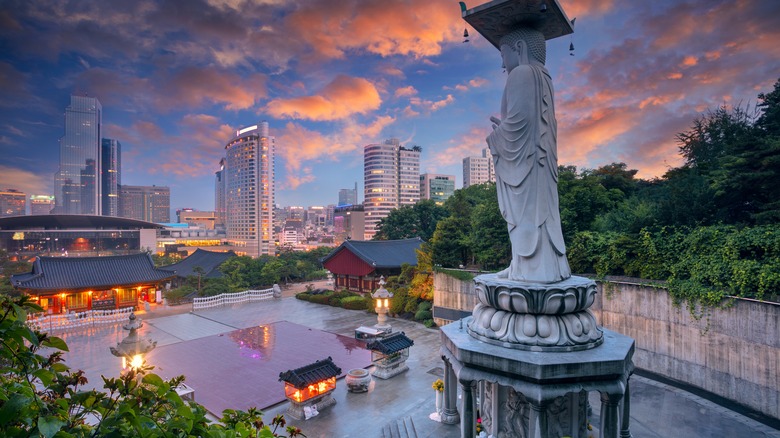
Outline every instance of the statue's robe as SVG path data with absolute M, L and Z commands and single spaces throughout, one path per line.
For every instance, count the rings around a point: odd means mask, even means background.
M 546 69 L 540 64 L 521 64 L 513 69 L 508 76 L 501 107 L 501 122 L 486 139 L 494 158 L 498 201 L 502 216 L 507 221 L 512 250 L 512 260 L 509 268 L 500 275 L 513 280 L 549 283 L 566 279 L 571 275 L 561 228 L 557 183 L 558 178 L 557 159 L 557 124 L 555 119 L 552 81 Z

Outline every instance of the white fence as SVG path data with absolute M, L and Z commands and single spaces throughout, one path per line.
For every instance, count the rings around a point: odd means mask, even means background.
M 281 296 L 281 290 L 277 284 L 273 288 L 258 290 L 248 290 L 243 292 L 233 293 L 225 293 L 214 296 L 198 298 L 193 298 L 193 311 L 203 309 L 225 305 L 242 303 L 249 301 L 257 301 L 269 299 Z
M 131 307 L 107 310 L 93 310 L 63 314 L 49 315 L 37 314 L 28 316 L 27 325 L 32 329 L 49 332 L 57 330 L 62 330 L 80 327 L 90 327 L 99 325 L 120 323 L 128 321 L 130 314 L 135 310 Z

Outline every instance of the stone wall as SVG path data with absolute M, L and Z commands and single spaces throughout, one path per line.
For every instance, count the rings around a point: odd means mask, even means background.
M 693 319 L 686 306 L 674 307 L 671 298 L 665 289 L 656 288 L 626 283 L 609 283 L 606 295 L 600 283 L 596 301 L 591 309 L 602 326 L 634 338 L 636 343 L 634 362 L 638 368 L 692 385 L 747 406 L 775 418 L 780 417 L 780 305 L 750 300 L 735 300 L 729 308 L 713 310 L 709 318 Z
M 443 273 L 434 273 L 434 303 L 433 312 L 434 320 L 437 326 L 442 326 L 460 318 L 470 315 L 472 310 L 477 303 L 475 290 L 472 281 L 463 281 Z
M 749 300 L 736 300 L 730 307 L 713 311 L 708 319 L 695 320 L 685 306 L 674 307 L 667 290 L 624 282 L 610 282 L 605 295 L 602 284 L 591 309 L 600 325 L 635 339 L 636 349 L 633 360 L 637 368 L 698 387 L 776 418 L 780 418 L 780 305 Z M 475 303 L 473 282 L 461 281 L 444 274 L 436 274 L 434 281 L 434 317 L 437 315 L 436 305 L 466 314 L 471 311 Z M 447 324 L 448 319 L 436 319 L 437 324 Z

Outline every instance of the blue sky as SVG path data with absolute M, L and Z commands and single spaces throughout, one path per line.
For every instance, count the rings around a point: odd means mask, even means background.
M 362 200 L 362 147 L 392 137 L 423 148 L 421 171 L 456 175 L 458 188 L 462 183 L 461 158 L 478 154 L 490 129 L 489 116 L 497 114 L 505 78 L 498 51 L 462 20 L 457 0 L 310 0 L 48 1 L 10 0 L 0 10 L 0 188 L 15 188 L 30 194 L 50 194 L 59 158 L 58 139 L 63 135 L 64 113 L 71 93 L 85 93 L 103 102 L 105 134 L 122 142 L 122 183 L 171 186 L 171 208 L 213 209 L 214 175 L 224 148 L 235 129 L 267 119 L 277 143 L 277 202 L 281 205 L 324 205 L 337 202 L 339 189 L 359 185 Z M 555 81 L 560 164 L 590 168 L 621 161 L 640 171 L 638 176 L 649 179 L 680 163 L 674 135 L 688 128 L 695 117 L 720 105 L 753 105 L 759 92 L 769 92 L 780 74 L 780 2 L 769 0 L 705 0 L 675 1 L 559 0 L 569 17 L 577 18 L 574 35 L 548 42 L 547 66 Z M 463 43 L 463 28 L 469 28 L 470 43 Z M 470 9 L 484 2 L 474 0 L 465 2 Z M 574 56 L 569 56 L 570 41 L 575 44 Z

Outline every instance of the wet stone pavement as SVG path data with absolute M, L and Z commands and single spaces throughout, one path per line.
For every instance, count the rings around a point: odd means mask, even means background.
M 368 365 L 368 352 L 355 348 L 354 329 L 361 325 L 373 326 L 377 316 L 361 311 L 353 311 L 308 303 L 289 297 L 191 312 L 188 306 L 170 307 L 152 306 L 150 313 L 138 313 L 145 325 L 138 331 L 141 335 L 157 341 L 157 348 L 149 354 L 148 361 L 159 375 L 168 377 L 181 374 L 188 376 L 186 383 L 195 389 L 195 400 L 215 409 L 214 416 L 219 417 L 224 407 L 243 409 L 249 406 L 263 407 L 267 419 L 286 411 L 288 402 L 274 403 L 284 385 L 278 381 L 279 369 L 291 369 L 330 355 L 343 372 Z M 414 322 L 389 318 L 394 331 L 402 331 L 414 341 L 408 361 L 409 371 L 388 380 L 374 379 L 366 393 L 348 393 L 344 379 L 338 380 L 334 396 L 337 403 L 307 421 L 288 418 L 288 423 L 300 427 L 309 438 L 353 437 L 360 438 L 381 437 L 382 426 L 411 417 L 419 437 L 460 437 L 459 426 L 441 424 L 430 419 L 429 415 L 435 411 L 435 394 L 430 384 L 441 375 L 440 332 Z M 652 437 L 767 437 L 780 438 L 780 432 L 743 415 L 676 388 L 635 375 L 631 380 L 631 430 L 635 438 Z M 103 388 L 101 376 L 118 376 L 121 361 L 108 350 L 128 334 L 118 325 L 111 327 L 87 328 L 54 334 L 67 341 L 70 351 L 63 356 L 71 368 L 84 370 L 91 387 Z M 594 414 L 592 422 L 597 428 L 599 406 L 597 394 L 590 394 Z M 304 356 L 315 358 L 302 364 Z

